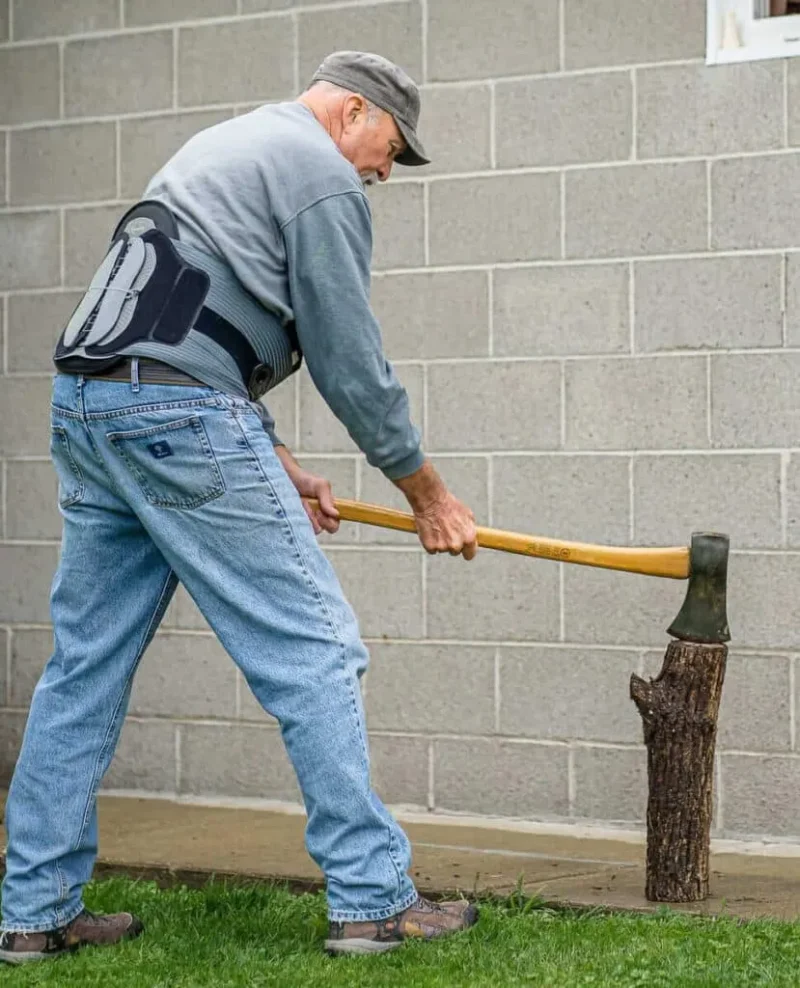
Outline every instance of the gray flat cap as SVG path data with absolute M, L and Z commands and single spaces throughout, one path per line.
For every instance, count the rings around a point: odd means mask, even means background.
M 430 161 L 416 133 L 420 109 L 420 97 L 418 87 L 405 71 L 390 61 L 377 54 L 353 51 L 338 51 L 327 56 L 313 75 L 311 82 L 327 81 L 360 95 L 392 115 L 407 145 L 395 160 L 400 164 L 408 166 L 426 165 Z

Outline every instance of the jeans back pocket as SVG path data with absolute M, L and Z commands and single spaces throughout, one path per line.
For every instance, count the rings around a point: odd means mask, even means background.
M 82 473 L 72 454 L 66 429 L 61 426 L 51 425 L 50 449 L 51 459 L 55 468 L 58 480 L 58 500 L 61 507 L 66 508 L 78 502 L 83 498 L 85 491 L 85 486 Z
M 225 493 L 224 481 L 200 417 L 193 415 L 182 420 L 141 429 L 107 434 L 108 439 L 123 460 L 150 505 L 161 507 L 188 509 L 195 508 Z

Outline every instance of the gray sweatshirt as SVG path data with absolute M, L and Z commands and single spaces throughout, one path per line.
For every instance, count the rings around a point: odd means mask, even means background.
M 419 433 L 410 420 L 408 397 L 383 352 L 380 330 L 369 301 L 372 242 L 371 211 L 358 174 L 305 105 L 289 102 L 264 107 L 209 128 L 192 137 L 150 181 L 144 197 L 163 200 L 177 217 L 181 242 L 224 260 L 255 299 L 285 323 L 293 320 L 310 375 L 321 395 L 370 462 L 392 480 L 409 475 L 423 464 Z M 206 366 L 194 367 L 192 374 L 213 385 L 216 371 L 209 357 Z M 279 443 L 271 419 L 267 424 L 274 442 Z

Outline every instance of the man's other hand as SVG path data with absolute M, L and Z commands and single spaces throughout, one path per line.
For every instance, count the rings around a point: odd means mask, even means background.
M 324 531 L 332 534 L 337 532 L 340 525 L 339 514 L 334 504 L 331 485 L 326 479 L 312 474 L 306 471 L 301 471 L 298 475 L 291 478 L 301 497 L 306 512 L 317 535 Z M 318 500 L 319 507 L 313 506 L 309 503 L 309 498 Z
M 303 469 L 297 462 L 285 446 L 276 446 L 275 450 L 293 484 L 299 493 L 306 512 L 317 535 L 324 531 L 332 534 L 337 532 L 340 525 L 339 514 L 334 504 L 331 485 L 326 479 L 315 475 Z M 315 499 L 319 506 L 312 506 L 308 499 Z

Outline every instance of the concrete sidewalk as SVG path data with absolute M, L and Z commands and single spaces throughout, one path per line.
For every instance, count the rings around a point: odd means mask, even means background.
M 525 893 L 538 895 L 553 903 L 641 910 L 658 908 L 644 899 L 644 844 L 631 841 L 558 836 L 442 821 L 432 816 L 430 822 L 404 822 L 414 847 L 412 874 L 421 891 L 509 894 L 521 880 Z M 273 810 L 199 805 L 185 802 L 105 795 L 100 797 L 100 847 L 99 874 L 117 871 L 169 881 L 201 882 L 211 875 L 285 879 L 300 887 L 319 887 L 322 876 L 303 848 L 304 815 Z M 712 897 L 704 903 L 673 906 L 678 910 L 704 914 L 725 914 L 743 918 L 772 917 L 787 919 L 800 918 L 800 858 L 726 853 L 712 856 Z

